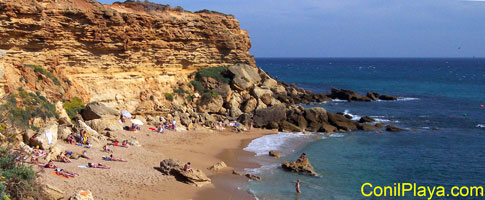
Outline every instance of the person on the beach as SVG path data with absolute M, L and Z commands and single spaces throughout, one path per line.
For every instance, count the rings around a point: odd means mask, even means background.
M 172 121 L 173 129 L 174 130 L 176 130 L 176 120 L 174 120 Z
M 113 157 L 112 153 L 110 156 L 110 157 L 105 156 L 101 157 L 106 161 L 114 161 L 127 162 L 126 160 L 121 158 L 117 158 Z
M 82 158 L 91 159 L 88 155 L 87 157 L 87 152 L 85 149 L 82 153 L 82 154 L 72 152 L 66 151 L 66 154 L 71 156 L 68 156 L 72 159 L 76 159 L 76 160 L 82 157 Z
M 248 126 L 248 130 L 251 130 L 253 126 L 253 122 L 251 119 L 248 124 L 249 128 Z
M 164 117 L 162 116 L 161 115 L 159 119 L 161 123 L 164 123 L 165 121 Z
M 72 132 L 68 137 L 67 139 L 70 144 L 76 144 L 76 141 L 73 135 L 72 136 Z
M 185 164 L 184 167 L 184 171 L 187 172 L 193 172 L 193 170 L 190 165 L 192 164 L 189 162 Z
M 110 153 L 114 153 L 113 152 L 109 147 L 107 143 L 106 145 L 103 146 L 103 151 Z
M 91 168 L 99 168 L 106 169 L 110 169 L 110 167 L 102 164 L 100 163 L 88 163 L 88 167 Z
M 57 168 L 57 166 L 55 166 L 53 161 L 51 160 L 50 159 L 46 165 L 44 165 L 44 168 Z
M 164 133 L 164 129 L 161 123 L 159 126 L 158 124 L 157 131 L 159 133 Z
M 305 159 L 306 157 L 306 153 L 302 153 L 299 158 L 300 159 Z
M 68 177 L 72 177 L 79 176 L 79 174 L 71 172 L 58 168 L 55 169 L 57 175 L 67 176 Z
M 128 140 L 124 140 L 123 139 L 122 144 L 120 147 L 128 148 L 129 147 Z
M 301 193 L 300 186 L 300 179 L 298 179 L 295 186 L 296 187 L 296 191 L 297 193 Z
M 71 161 L 65 154 L 64 156 L 64 152 L 61 152 L 57 157 L 57 161 L 66 163 L 70 163 Z
M 219 131 L 223 131 L 223 122 L 221 121 L 218 122 L 218 127 Z

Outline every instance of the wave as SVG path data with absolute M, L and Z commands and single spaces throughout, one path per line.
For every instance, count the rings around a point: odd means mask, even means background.
M 278 150 L 280 151 L 284 149 L 294 149 L 295 144 L 291 143 L 299 143 L 295 141 L 301 138 L 306 138 L 313 137 L 313 134 L 293 133 L 278 132 L 280 133 L 265 136 L 252 140 L 247 147 L 242 150 L 256 153 L 256 156 L 267 155 L 270 150 Z
M 329 137 L 336 137 L 337 138 L 344 137 L 344 134 L 342 133 L 333 133 L 335 134 L 330 134 Z
M 336 99 L 332 99 L 332 102 L 349 102 L 346 100 Z
M 483 124 L 477 124 L 476 127 L 479 128 L 485 128 L 485 125 Z
M 360 120 L 361 118 L 361 116 L 353 114 L 350 113 L 349 110 L 345 109 L 347 110 L 344 110 L 343 114 L 346 115 L 348 115 L 352 117 L 351 120 L 356 121 Z
M 419 98 L 407 97 L 398 97 L 397 101 L 410 101 L 419 100 Z

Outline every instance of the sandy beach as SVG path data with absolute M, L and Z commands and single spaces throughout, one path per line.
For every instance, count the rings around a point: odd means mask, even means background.
M 147 126 L 143 126 L 140 132 L 119 131 L 114 133 L 119 140 L 136 138 L 142 146 L 125 148 L 119 147 L 112 147 L 114 157 L 120 157 L 129 161 L 127 162 L 102 161 L 102 156 L 109 156 L 109 154 L 102 151 L 102 146 L 108 141 L 101 141 L 93 145 L 88 151 L 88 156 L 92 157 L 92 160 L 81 158 L 70 163 L 54 163 L 60 168 L 77 173 L 78 177 L 66 179 L 52 174 L 53 169 L 46 169 L 41 172 L 41 177 L 44 182 L 65 192 L 65 198 L 70 198 L 77 190 L 91 190 L 95 199 L 247 199 L 251 197 L 246 191 L 237 191 L 237 187 L 248 181 L 246 178 L 231 174 L 233 169 L 238 170 L 248 167 L 256 167 L 247 160 L 252 154 L 241 149 L 252 140 L 275 131 L 254 129 L 248 132 L 238 133 L 227 131 L 220 132 L 211 130 L 179 132 L 171 131 L 161 134 L 150 131 Z M 200 169 L 206 173 L 212 180 L 212 184 L 198 188 L 194 186 L 176 181 L 174 177 L 164 175 L 155 169 L 163 159 L 168 158 L 178 159 L 183 162 L 191 162 L 193 168 Z M 87 165 L 88 162 L 102 163 L 111 167 L 111 169 L 78 168 L 81 165 Z M 61 141 L 59 145 L 63 146 L 68 150 L 79 153 L 87 149 Z M 218 172 L 209 171 L 207 168 L 220 161 L 226 162 L 227 168 Z

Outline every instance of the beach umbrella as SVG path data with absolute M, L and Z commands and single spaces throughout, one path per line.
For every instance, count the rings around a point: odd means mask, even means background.
M 124 117 L 128 118 L 132 118 L 132 116 L 128 111 L 124 110 L 121 111 L 121 112 Z
M 144 123 L 138 119 L 134 119 L 132 120 L 131 121 L 131 122 L 137 125 L 143 125 Z

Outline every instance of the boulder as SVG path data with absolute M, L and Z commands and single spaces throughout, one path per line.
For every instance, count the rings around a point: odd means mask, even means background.
M 251 98 L 245 102 L 243 107 L 242 111 L 246 113 L 250 113 L 254 111 L 256 109 L 258 102 L 255 98 Z
M 328 122 L 328 116 L 327 112 L 324 108 L 320 107 L 312 107 L 314 108 L 306 109 L 305 110 L 305 114 L 304 112 L 305 118 L 308 122 L 312 122 L 321 123 Z
M 308 158 L 300 158 L 293 162 L 285 162 L 282 164 L 282 168 L 289 171 L 294 172 L 306 174 L 314 176 L 316 176 L 318 175 L 314 170 Z
M 61 125 L 65 125 L 70 127 L 74 126 L 73 125 L 70 119 L 68 118 L 62 117 L 58 120 L 58 124 Z
M 330 133 L 334 133 L 338 131 L 337 127 L 331 125 L 326 123 L 323 123 L 319 130 L 321 132 Z
M 283 121 L 279 126 L 280 131 L 287 132 L 300 132 L 304 129 L 302 129 L 298 126 L 287 121 Z
M 243 112 L 237 107 L 231 107 L 230 110 L 230 116 L 233 118 L 237 118 L 243 114 Z
M 100 134 L 85 123 L 83 121 L 79 120 L 78 119 L 78 123 L 81 130 L 82 129 L 86 131 L 89 135 L 94 136 L 95 136 L 95 137 L 99 135 Z
M 261 78 L 256 68 L 252 66 L 244 64 L 238 64 L 228 67 L 228 71 L 233 75 L 232 84 L 236 89 L 241 90 L 245 90 L 252 87 L 261 81 Z
M 331 97 L 333 99 L 338 99 L 350 101 L 371 101 L 371 99 L 369 97 L 361 95 L 358 94 L 353 91 L 341 89 L 332 88 L 331 90 L 331 94 L 328 96 Z
M 307 120 L 303 116 L 299 115 L 296 119 L 296 124 L 297 122 L 298 128 L 299 126 L 301 130 L 305 130 L 307 128 L 308 124 Z
M 67 138 L 72 132 L 72 128 L 66 125 L 59 125 L 58 128 L 58 135 L 57 133 L 58 139 L 62 140 L 67 139 Z
M 218 88 L 213 89 L 213 91 L 219 94 L 224 100 L 225 101 L 229 101 L 230 97 L 231 99 L 232 91 L 229 84 L 220 84 Z
M 70 198 L 68 199 L 71 200 L 94 200 L 94 198 L 92 194 L 89 190 L 81 190 L 77 192 L 76 193 L 76 194 Z
M 379 128 L 374 125 L 368 124 L 358 124 L 358 129 L 365 131 L 369 131 L 376 130 Z
M 179 180 L 188 184 L 191 184 L 200 187 L 204 185 L 209 184 L 211 183 L 211 179 L 206 176 L 201 170 L 197 169 L 193 169 L 193 172 L 188 172 L 184 171 L 183 166 L 184 168 L 184 164 L 177 160 L 173 159 L 166 159 L 162 161 L 161 160 L 159 169 L 163 174 L 167 175 L 171 175 L 174 176 Z
M 373 118 L 366 116 L 362 117 L 361 117 L 359 121 L 361 123 L 375 122 L 375 120 Z
M 320 131 L 320 130 L 322 126 L 322 124 L 320 123 L 314 122 L 310 122 L 310 123 L 306 129 L 308 131 L 312 132 L 316 132 Z
M 330 124 L 338 128 L 338 129 L 342 129 L 346 131 L 352 131 L 357 130 L 357 122 L 355 122 L 349 119 L 342 115 L 332 113 L 328 112 L 328 120 Z
M 87 125 L 98 132 L 98 133 L 104 131 L 118 131 L 123 130 L 122 124 L 116 119 L 108 119 L 102 118 L 104 119 L 97 119 L 86 121 L 86 125 Z
M 277 158 L 280 158 L 281 157 L 281 153 L 278 151 L 273 150 L 269 151 L 269 156 Z
M 274 92 L 274 93 L 283 95 L 287 95 L 287 92 L 284 86 L 280 85 L 277 86 L 271 90 Z
M 82 116 L 85 121 L 88 120 L 98 119 L 105 118 L 110 118 L 117 119 L 120 114 L 120 113 L 108 107 L 104 104 L 100 102 L 93 102 L 87 104 L 85 109 L 82 110 L 81 113 Z
M 271 78 L 269 78 L 265 80 L 262 85 L 263 86 L 270 89 L 276 88 L 278 85 L 277 81 Z
M 379 98 L 381 100 L 397 100 L 398 98 L 393 96 L 387 95 L 380 95 Z
M 249 114 L 243 113 L 245 114 L 240 115 L 237 120 L 239 122 L 243 125 L 246 126 L 248 126 L 250 121 L 251 121 L 251 116 Z
M 219 162 L 208 168 L 210 170 L 214 171 L 218 171 L 222 169 L 227 167 L 227 165 L 222 161 L 220 162 Z
M 254 121 L 254 126 L 257 127 L 264 127 L 269 125 L 270 123 L 272 128 L 274 128 L 275 124 L 273 123 L 276 123 L 276 127 L 278 127 L 278 122 L 286 120 L 286 108 L 283 106 L 279 105 L 277 106 L 273 106 L 262 109 L 256 111 L 253 119 Z
M 263 103 L 261 99 L 258 99 L 258 101 L 256 109 L 257 110 L 263 109 L 269 107 L 264 103 Z
M 256 98 L 262 98 L 263 95 L 269 95 L 271 97 L 273 93 L 270 89 L 266 89 L 258 87 L 255 87 L 252 91 L 252 95 Z
M 41 149 L 46 150 L 56 145 L 57 144 L 58 136 L 58 127 L 57 123 L 52 123 L 45 126 L 45 127 L 40 130 L 36 137 L 32 138 L 31 139 L 30 144 L 35 147 L 37 146 Z
M 386 131 L 393 132 L 407 131 L 407 130 L 400 128 L 389 125 L 386 126 Z
M 233 170 L 233 174 L 236 175 L 240 176 L 244 176 L 252 180 L 256 181 L 260 181 L 261 179 L 262 178 L 258 176 L 253 174 L 245 174 L 237 172 Z
M 380 95 L 377 93 L 371 92 L 367 92 L 367 95 L 366 96 L 368 97 L 373 101 L 379 100 L 378 99 Z
M 141 145 L 138 141 L 139 140 L 131 139 L 126 142 L 131 146 L 138 147 L 142 146 Z
M 261 98 L 260 98 L 263 103 L 267 105 L 271 105 L 273 100 L 274 100 L 271 95 L 267 93 L 267 94 L 262 95 Z
M 200 112 L 216 113 L 220 111 L 223 107 L 223 103 L 224 103 L 223 99 L 220 95 L 216 95 L 218 96 L 213 97 L 209 100 L 205 102 L 198 107 Z

